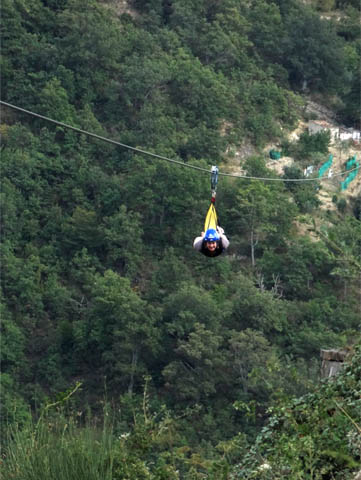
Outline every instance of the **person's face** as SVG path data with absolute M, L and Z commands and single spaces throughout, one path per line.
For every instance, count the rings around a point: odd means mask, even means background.
M 208 241 L 206 244 L 207 248 L 210 252 L 214 252 L 215 251 L 217 246 L 217 242 L 215 241 Z

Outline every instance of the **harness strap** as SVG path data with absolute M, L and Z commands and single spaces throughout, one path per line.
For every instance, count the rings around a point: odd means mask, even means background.
M 204 231 L 205 233 L 208 229 L 212 229 L 216 230 L 218 222 L 217 217 L 217 215 L 214 203 L 215 202 L 211 202 L 210 206 L 207 213 L 204 226 Z

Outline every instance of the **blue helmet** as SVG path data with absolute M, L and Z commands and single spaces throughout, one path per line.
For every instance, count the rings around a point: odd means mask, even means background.
M 207 230 L 204 237 L 204 241 L 208 242 L 212 242 L 219 241 L 220 238 L 217 231 L 216 230 L 211 228 Z

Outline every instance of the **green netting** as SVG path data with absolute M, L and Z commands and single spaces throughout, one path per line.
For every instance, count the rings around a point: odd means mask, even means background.
M 344 181 L 341 182 L 340 186 L 342 191 L 346 189 L 351 181 L 355 178 L 359 170 L 359 164 L 357 161 L 355 165 L 356 167 L 356 169 L 349 174 Z
M 353 155 L 355 156 L 349 158 L 346 163 L 345 166 L 347 171 L 348 170 L 352 168 L 352 167 L 356 162 L 356 155 Z
M 272 150 L 269 151 L 269 155 L 271 159 L 275 159 L 276 160 L 280 159 L 282 155 L 281 152 L 277 151 L 272 149 Z
M 330 153 L 328 160 L 321 166 L 319 170 L 319 174 L 318 177 L 321 178 L 327 170 L 331 167 L 333 159 L 333 155 L 331 154 Z

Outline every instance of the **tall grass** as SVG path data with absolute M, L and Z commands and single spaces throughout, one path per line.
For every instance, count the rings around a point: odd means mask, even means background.
M 115 439 L 111 427 L 104 423 L 103 427 L 98 427 L 90 422 L 80 426 L 78 420 L 75 415 L 70 418 L 58 413 L 54 416 L 42 416 L 37 423 L 31 422 L 21 428 L 14 427 L 10 428 L 8 443 L 0 469 L 1 478 L 7 480 L 111 480 L 114 454 L 115 450 Z

